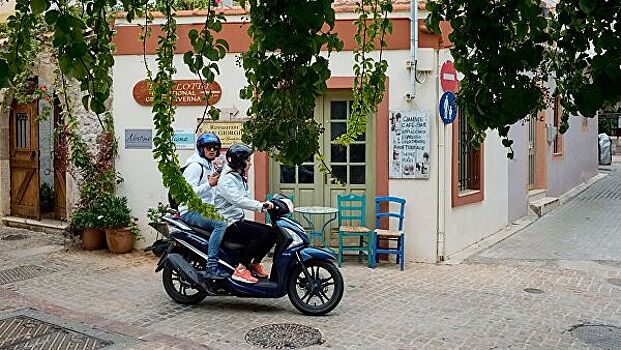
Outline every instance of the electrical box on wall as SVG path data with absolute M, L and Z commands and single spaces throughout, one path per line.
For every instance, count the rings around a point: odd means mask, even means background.
M 548 124 L 546 129 L 547 131 L 547 142 L 553 142 L 555 139 L 558 133 L 558 128 L 554 126 Z
M 432 48 L 419 48 L 417 51 L 417 71 L 433 71 L 434 67 L 434 60 L 435 50 Z

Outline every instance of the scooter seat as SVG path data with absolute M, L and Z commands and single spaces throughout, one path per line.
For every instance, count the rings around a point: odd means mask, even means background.
M 189 224 L 187 222 L 183 221 L 184 224 L 188 226 L 194 231 L 206 237 L 207 238 L 209 238 L 211 234 L 211 231 L 205 229 L 200 227 Z
M 226 240 L 221 243 L 221 244 L 223 247 L 229 250 L 238 250 L 243 248 L 246 246 L 243 244 L 234 242 L 226 241 Z

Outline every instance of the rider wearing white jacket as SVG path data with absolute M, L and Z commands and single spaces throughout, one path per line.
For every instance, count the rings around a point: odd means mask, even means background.
M 228 165 L 223 170 L 223 175 L 216 188 L 216 193 L 214 203 L 220 215 L 230 224 L 243 219 L 244 217 L 244 209 L 258 212 L 263 209 L 263 203 L 251 198 L 247 183 L 240 173 L 233 171 Z
M 228 165 L 224 170 L 216 188 L 214 203 L 220 215 L 224 217 L 229 225 L 224 236 L 229 241 L 245 245 L 239 257 L 240 262 L 235 270 L 232 279 L 247 283 L 255 283 L 259 281 L 255 276 L 263 278 L 268 276 L 260 262 L 267 254 L 275 242 L 275 237 L 272 227 L 251 221 L 244 220 L 244 209 L 256 211 L 260 211 L 264 208 L 270 208 L 274 205 L 270 202 L 260 202 L 251 198 L 245 176 L 251 165 L 250 157 L 254 151 L 249 146 L 242 144 L 233 144 L 226 153 Z

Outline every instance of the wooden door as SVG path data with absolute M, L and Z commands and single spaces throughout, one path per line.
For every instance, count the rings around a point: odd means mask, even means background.
M 528 163 L 528 189 L 531 190 L 535 189 L 536 163 L 536 137 L 537 119 L 536 115 L 530 117 L 529 122 L 529 126 Z
M 323 196 L 324 206 L 337 207 L 337 194 L 353 193 L 357 195 L 365 195 L 367 202 L 365 219 L 368 227 L 374 225 L 375 167 L 374 132 L 375 118 L 371 116 L 368 118 L 367 131 L 348 146 L 344 147 L 336 143 L 335 139 L 346 132 L 353 103 L 351 91 L 334 91 L 322 97 L 323 113 L 323 126 L 326 130 L 322 135 L 321 148 L 334 175 L 341 180 L 343 184 L 328 180 L 325 176 L 320 186 L 324 187 Z
M 375 117 L 368 118 L 367 132 L 347 147 L 338 146 L 334 140 L 346 131 L 352 104 L 352 95 L 350 90 L 344 91 L 331 91 L 326 95 L 317 99 L 315 110 L 315 119 L 325 130 L 319 139 L 320 151 L 324 154 L 326 163 L 330 166 L 335 175 L 344 181 L 345 185 L 330 181 L 327 175 L 318 170 L 318 165 L 316 159 L 311 159 L 298 166 L 287 166 L 271 161 L 271 173 L 270 192 L 294 195 L 295 206 L 320 206 L 337 207 L 336 199 L 337 195 L 351 192 L 357 194 L 364 194 L 367 198 L 367 206 L 366 215 L 367 225 L 374 226 L 375 167 L 374 134 Z
M 18 104 L 14 102 L 12 105 L 9 122 L 10 126 L 10 206 L 12 215 L 33 218 L 39 220 L 40 216 L 39 195 L 39 146 L 37 112 L 37 101 L 26 104 Z
M 56 220 L 66 220 L 66 175 L 68 156 L 68 141 L 64 131 L 65 124 L 61 114 L 61 108 L 59 100 L 56 98 L 54 108 L 54 131 L 55 129 L 53 162 L 54 174 L 54 181 L 55 203 L 54 210 Z

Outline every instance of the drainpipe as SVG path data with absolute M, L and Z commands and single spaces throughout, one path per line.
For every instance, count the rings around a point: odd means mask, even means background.
M 416 93 L 416 87 L 417 59 L 418 37 L 418 0 L 411 0 L 410 9 L 410 61 L 407 62 L 407 67 L 410 72 L 410 92 L 406 93 L 406 100 L 411 101 L 415 99 Z
M 445 151 L 446 127 L 444 123 L 440 121 L 438 108 L 435 108 L 435 112 L 432 114 L 435 118 L 436 122 L 438 126 L 437 130 L 438 136 L 438 148 L 437 146 L 438 160 L 438 187 L 437 226 L 437 253 L 436 260 L 438 263 L 445 260 L 445 207 L 446 203 L 445 196 L 446 182 Z M 440 64 L 439 60 L 440 52 L 436 51 L 435 59 L 436 61 L 436 70 L 435 85 L 436 97 L 435 101 L 439 101 L 440 97 L 440 86 L 439 82 L 440 76 Z

